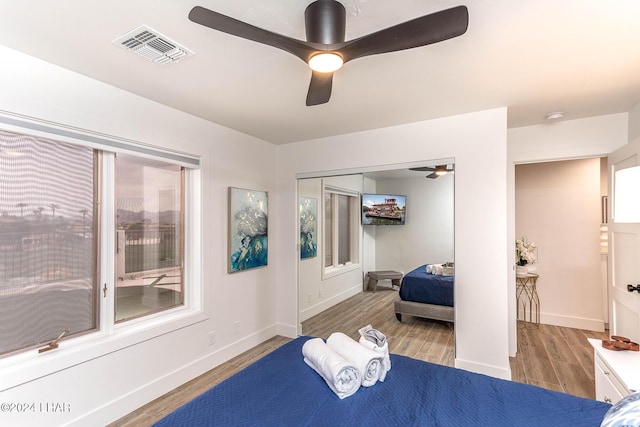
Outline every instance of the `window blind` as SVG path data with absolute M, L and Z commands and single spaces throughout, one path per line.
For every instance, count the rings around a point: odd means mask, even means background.
M 87 146 L 91 148 L 120 153 L 135 154 L 167 161 L 192 169 L 200 168 L 200 158 L 195 156 L 180 152 L 161 149 L 140 142 L 71 127 L 17 115 L 0 110 L 0 123 L 6 126 L 6 130 L 28 133 L 47 138 L 56 138 L 66 142 Z

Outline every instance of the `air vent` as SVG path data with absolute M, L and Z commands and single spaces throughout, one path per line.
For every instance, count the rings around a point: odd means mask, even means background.
M 195 55 L 193 52 L 145 25 L 143 25 L 115 39 L 113 43 L 119 46 L 142 56 L 151 61 L 162 64 L 173 62 L 185 57 Z

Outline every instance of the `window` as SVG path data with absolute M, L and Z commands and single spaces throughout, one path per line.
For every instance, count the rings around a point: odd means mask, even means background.
M 358 228 L 359 223 L 358 208 L 359 194 L 340 189 L 325 187 L 324 194 L 324 240 L 323 249 L 325 272 L 333 271 L 358 262 Z
M 112 331 L 115 324 L 185 305 L 187 286 L 185 263 L 188 252 L 198 244 L 188 245 L 185 220 L 187 210 L 188 184 L 196 186 L 182 157 L 146 148 L 122 150 L 122 143 L 94 144 L 99 138 L 67 142 L 9 132 L 0 130 L 0 355 L 44 346 L 64 333 L 68 336 L 99 330 Z
M 324 251 L 325 267 L 333 267 L 333 239 L 334 229 L 333 204 L 334 198 L 331 192 L 327 191 L 324 196 L 325 200 L 324 207 Z
M 76 334 L 96 328 L 97 265 L 96 258 L 98 240 L 96 234 L 97 215 L 95 211 L 96 165 L 96 154 L 93 149 L 0 131 L 0 354 L 15 351 L 54 339 L 67 329 L 69 334 Z
M 184 214 L 183 199 L 184 168 L 174 164 L 127 155 L 117 154 L 116 159 L 116 250 L 118 255 L 116 261 L 115 318 L 117 322 L 177 306 L 183 304 L 183 232 L 182 227 Z
M 338 264 L 343 265 L 351 262 L 351 226 L 352 218 L 350 214 L 350 200 L 354 197 L 343 195 L 334 195 L 338 202 L 338 211 L 337 220 L 338 230 L 337 234 L 338 238 Z

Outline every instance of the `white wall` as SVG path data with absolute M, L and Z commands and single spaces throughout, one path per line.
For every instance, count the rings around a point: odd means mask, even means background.
M 398 270 L 406 273 L 424 264 L 454 261 L 454 174 L 448 174 L 436 179 L 425 179 L 426 172 L 419 178 L 377 180 L 377 192 L 381 194 L 402 194 L 407 196 L 407 208 L 405 226 L 377 226 L 376 231 L 376 270 Z
M 0 46 L 3 65 L 0 69 L 0 110 L 202 156 L 202 279 L 203 305 L 201 314 L 190 318 L 194 320 L 173 327 L 149 326 L 109 337 L 95 336 L 63 340 L 58 351 L 0 359 L 0 402 L 68 402 L 71 411 L 62 413 L 0 414 L 0 425 L 58 425 L 74 421 L 79 425 L 105 425 L 222 362 L 280 332 L 276 324 L 277 291 L 276 280 L 278 239 L 280 234 L 279 209 L 276 182 L 276 148 L 270 144 L 152 102 Z M 269 267 L 230 275 L 226 274 L 227 244 L 227 186 L 269 190 L 274 197 L 270 201 Z M 208 346 L 208 334 L 215 330 L 215 345 Z M 232 327 L 235 321 L 240 322 L 237 335 Z M 85 345 L 78 344 L 82 339 L 91 341 Z M 288 206 L 291 215 L 296 209 Z
M 595 157 L 602 157 L 627 143 L 629 126 L 627 113 L 621 113 L 584 119 L 563 121 L 541 125 L 509 129 L 508 134 L 508 223 L 507 221 L 509 249 L 507 253 L 509 266 L 515 265 L 515 168 L 516 164 Z M 509 302 L 509 353 L 515 356 L 517 343 L 516 334 L 516 323 L 515 274 L 513 271 L 509 276 L 508 298 Z
M 296 228 L 296 175 L 326 171 L 337 171 L 356 168 L 379 170 L 380 166 L 442 158 L 454 158 L 456 166 L 455 183 L 456 341 L 456 366 L 501 377 L 509 378 L 508 342 L 507 281 L 508 272 L 506 215 L 507 211 L 506 135 L 506 108 L 485 111 L 382 129 L 278 146 L 278 186 L 281 199 L 278 274 L 278 318 L 281 325 L 295 328 L 297 317 L 296 303 L 297 283 L 296 245 L 298 232 Z
M 629 142 L 634 140 L 640 136 L 640 102 L 633 107 L 629 113 L 628 134 L 628 140 Z
M 601 173 L 600 158 L 590 158 L 564 161 L 517 165 L 516 170 L 515 212 L 516 216 L 516 237 L 524 236 L 538 245 L 538 260 L 531 266 L 539 276 L 537 283 L 537 290 L 540 300 L 540 323 L 598 331 L 603 331 L 607 320 L 602 308 L 607 296 L 603 291 L 601 272 L 600 234 L 601 216 Z

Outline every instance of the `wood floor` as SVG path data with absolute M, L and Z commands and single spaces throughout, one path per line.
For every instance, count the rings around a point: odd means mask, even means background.
M 138 427 L 149 426 L 158 421 L 176 409 L 237 372 L 291 340 L 290 338 L 276 336 L 211 370 L 189 382 L 175 389 L 124 417 L 109 425 L 109 427 L 115 426 Z
M 359 339 L 358 329 L 369 324 L 384 333 L 387 337 L 390 352 L 434 363 L 450 366 L 454 365 L 454 343 L 453 324 L 405 316 L 405 322 L 400 322 L 396 319 L 393 307 L 393 302 L 398 296 L 398 291 L 379 287 L 376 292 L 366 292 L 351 298 L 302 323 L 302 334 L 326 339 L 332 332 L 339 331 L 348 335 L 355 339 Z
M 595 387 L 593 349 L 586 338 L 608 339 L 608 332 L 598 332 L 540 324 L 538 328 L 533 328 L 530 323 L 518 322 L 518 347 L 517 356 L 511 359 L 512 380 L 595 400 Z
M 401 323 L 395 317 L 392 301 L 397 298 L 397 291 L 379 287 L 376 292 L 366 292 L 343 302 L 302 323 L 302 334 L 327 338 L 332 332 L 341 331 L 355 339 L 359 338 L 358 329 L 368 324 L 381 331 L 387 336 L 391 352 L 434 363 L 450 366 L 454 364 L 454 341 L 453 324 L 416 318 L 410 318 Z M 518 355 L 510 360 L 513 380 L 579 396 L 595 398 L 593 351 L 586 338 L 608 338 L 608 334 L 547 325 L 534 326 L 527 323 L 518 323 Z M 274 337 L 142 407 L 110 425 L 120 427 L 149 426 L 182 405 L 290 340 L 284 337 Z

